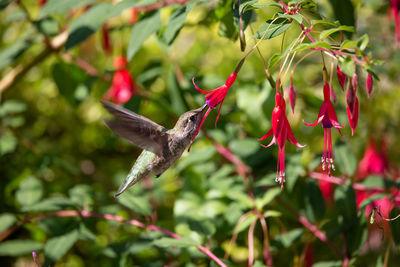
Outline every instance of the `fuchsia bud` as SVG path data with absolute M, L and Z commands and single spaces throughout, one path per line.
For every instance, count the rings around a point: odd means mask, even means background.
M 342 88 L 343 91 L 344 89 L 345 82 L 346 80 L 346 76 L 341 70 L 339 66 L 339 64 L 337 64 L 337 73 L 338 81 Z
M 289 89 L 289 99 L 291 108 L 293 113 L 294 113 L 295 104 L 296 100 L 296 93 L 293 85 L 291 85 Z
M 352 86 L 349 86 L 347 90 L 346 96 L 347 108 L 347 114 L 348 116 L 349 124 L 352 130 L 352 135 L 354 135 L 354 131 L 356 127 L 358 122 L 359 110 L 359 102 L 355 91 Z
M 366 84 L 366 89 L 368 96 L 369 99 L 371 93 L 373 89 L 373 78 L 371 74 L 369 72 L 368 74 Z
M 107 23 L 104 23 L 103 27 L 102 28 L 102 44 L 104 52 L 108 55 L 112 54 L 111 53 L 111 42 L 109 34 L 109 29 Z

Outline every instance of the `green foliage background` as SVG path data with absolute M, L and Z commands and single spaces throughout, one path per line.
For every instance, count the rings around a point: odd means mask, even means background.
M 350 26 L 356 26 L 355 40 L 367 33 L 371 44 L 367 49 L 384 63 L 376 68 L 380 81 L 375 81 L 372 97 L 367 100 L 363 72 L 359 76 L 360 119 L 354 137 L 347 122 L 345 95 L 334 78 L 338 102 L 335 106 L 340 123 L 347 123 L 342 136 L 334 132 L 334 153 L 337 169 L 334 175 L 347 180 L 343 185 L 335 186 L 334 200 L 326 203 L 316 182 L 308 173 L 318 169 L 323 143 L 323 129 L 306 127 L 300 122 L 314 120 L 322 101 L 321 59 L 318 53 L 308 58 L 297 67 L 294 76 L 297 98 L 295 114 L 286 110 L 297 140 L 308 147 L 299 149 L 287 144 L 286 163 L 287 184 L 282 192 L 274 181 L 278 147 L 263 149 L 257 139 L 269 131 L 272 110 L 274 106 L 274 92 L 265 77 L 263 63 L 255 52 L 246 61 L 224 104 L 218 126 L 214 127 L 215 112 L 211 113 L 189 153 L 185 152 L 180 160 L 158 179 L 152 177 L 133 187 L 116 200 L 113 195 L 141 150 L 118 137 L 105 126 L 104 121 L 108 116 L 99 101 L 108 89 L 114 70 L 112 64 L 113 56 L 128 55 L 130 72 L 140 87 L 141 94 L 133 98 L 124 106 L 170 129 L 180 114 L 203 104 L 205 99 L 193 87 L 190 80 L 194 77 L 201 88 L 208 90 L 222 85 L 244 54 L 240 49 L 235 18 L 232 14 L 232 1 L 194 1 L 182 6 L 172 5 L 147 14 L 139 13 L 139 21 L 133 26 L 128 24 L 129 8 L 138 5 L 151 5 L 152 1 L 125 1 L 115 4 L 105 1 L 51 1 L 41 8 L 35 0 L 20 1 L 26 10 L 12 1 L 0 1 L 0 77 L 32 62 L 32 68 L 18 77 L 18 82 L 0 94 L 0 232 L 16 227 L 0 244 L 0 260 L 6 265 L 20 266 L 32 262 L 31 252 L 36 250 L 40 263 L 56 266 L 209 266 L 211 260 L 196 249 L 196 245 L 208 246 L 213 253 L 222 259 L 236 230 L 239 235 L 226 262 L 228 266 L 245 266 L 248 260 L 248 230 L 259 217 L 249 211 L 258 210 L 267 221 L 269 242 L 265 240 L 259 221 L 254 228 L 255 266 L 264 266 L 263 249 L 268 245 L 275 266 L 306 266 L 304 260 L 308 247 L 312 246 L 314 266 L 341 266 L 343 259 L 299 222 L 301 215 L 317 226 L 340 251 L 346 251 L 353 266 L 382 265 L 389 246 L 388 267 L 399 261 L 399 222 L 395 221 L 381 233 L 377 224 L 369 225 L 363 209 L 356 209 L 355 193 L 352 187 L 358 164 L 370 139 L 385 140 L 392 168 L 398 170 L 399 149 L 399 78 L 400 54 L 394 43 L 394 23 L 386 17 L 388 3 L 381 1 L 315 1 L 321 14 Z M 148 231 L 125 223 L 78 216 L 63 218 L 58 217 L 30 220 L 39 214 L 47 214 L 61 210 L 83 210 L 104 214 L 112 214 L 165 228 L 184 237 L 178 241 L 155 231 Z M 273 7 L 255 10 L 246 32 L 248 48 L 254 45 L 253 32 L 277 11 Z M 217 151 L 215 141 L 228 148 L 251 170 L 246 176 L 237 175 L 236 167 Z M 378 178 L 367 179 L 363 182 L 366 187 L 382 186 L 385 190 L 381 197 L 390 195 L 394 187 L 399 188 L 398 173 L 392 172 L 384 177 L 392 183 L 377 183 Z M 282 35 L 260 43 L 260 51 L 266 59 L 281 51 Z M 57 51 L 46 51 L 46 42 L 66 29 L 69 33 L 68 41 Z M 106 20 L 110 29 L 112 55 L 107 55 L 102 48 L 101 27 Z M 89 74 L 75 63 L 81 58 L 95 68 L 96 73 Z M 366 245 L 368 233 L 375 233 L 379 246 L 373 249 Z M 291 27 L 285 35 L 287 43 L 300 33 L 299 27 Z M 279 64 L 270 70 L 275 78 L 279 71 Z M 81 9 L 88 4 L 94 5 L 86 12 Z M 237 226 L 239 219 L 248 212 L 246 218 Z M 284 82 L 285 90 L 289 85 L 288 77 Z

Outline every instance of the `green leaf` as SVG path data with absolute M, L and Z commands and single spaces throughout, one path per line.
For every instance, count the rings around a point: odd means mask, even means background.
M 293 52 L 296 52 L 301 51 L 306 49 L 319 48 L 324 48 L 329 50 L 331 49 L 331 45 L 330 44 L 325 42 L 319 41 L 320 42 L 308 43 L 302 43 L 296 46 L 293 50 Z
M 12 256 L 14 257 L 29 254 L 33 252 L 34 251 L 38 251 L 42 249 L 43 245 L 43 244 L 36 241 L 30 240 L 8 240 L 10 241 L 5 241 L 1 243 L 0 244 L 0 256 Z
M 341 216 L 343 217 L 344 221 L 344 225 L 346 225 L 346 227 L 350 227 L 355 222 L 357 218 L 356 209 L 356 203 L 355 194 L 353 189 L 351 183 L 347 183 L 347 184 L 336 187 L 336 189 L 334 193 L 334 197 L 336 204 L 336 206 Z
M 364 51 L 367 46 L 368 46 L 369 40 L 369 36 L 367 34 L 363 34 L 365 35 L 361 36 L 357 42 L 357 45 L 361 51 Z
M 151 215 L 153 210 L 152 211 L 152 207 L 149 202 L 149 201 L 146 197 L 140 196 L 136 196 L 129 192 L 130 193 L 126 192 L 128 193 L 123 194 L 119 197 L 118 198 L 118 202 L 128 208 L 140 214 L 145 215 Z
M 179 172 L 186 168 L 188 166 L 192 164 L 198 164 L 207 161 L 213 157 L 216 153 L 216 149 L 212 146 L 208 146 L 201 149 L 192 150 L 189 154 L 189 156 L 185 158 L 181 159 L 176 168 L 176 171 Z
M 195 2 L 190 2 L 190 3 L 174 11 L 169 18 L 165 29 L 163 32 L 162 37 L 165 42 L 169 45 L 171 45 L 181 29 L 182 29 L 186 20 L 186 18 L 188 14 L 195 4 Z
M 311 220 L 310 221 L 314 223 L 322 219 L 325 213 L 325 203 L 320 189 L 318 185 L 315 181 L 308 181 L 306 184 L 305 192 L 306 190 L 305 204 L 307 217 Z
M 257 209 L 261 210 L 273 200 L 274 200 L 276 196 L 277 196 L 281 193 L 281 189 L 276 187 L 274 188 L 270 188 L 263 194 L 262 198 L 256 198 L 255 202 Z
M 176 79 L 175 71 L 175 67 L 176 66 L 172 65 L 168 73 L 168 78 L 167 82 L 169 95 L 170 96 L 171 106 L 174 110 L 177 115 L 182 114 L 188 110 L 189 109 L 187 104 L 183 96 L 183 92 L 178 83 Z
M 355 32 L 354 27 L 350 26 L 347 26 L 343 25 L 336 28 L 334 28 L 322 31 L 320 34 L 320 39 L 323 40 L 327 37 L 331 35 L 336 32 L 340 31 L 351 32 Z
M 4 232 L 5 230 L 11 226 L 16 222 L 16 217 L 12 214 L 8 213 L 4 213 L 0 215 L 0 234 Z
M 347 145 L 341 145 L 335 147 L 335 156 L 336 164 L 340 169 L 342 172 L 351 176 L 354 174 L 357 166 L 357 162 L 356 158 L 352 152 Z
M 47 211 L 54 211 L 72 207 L 74 207 L 75 203 L 68 199 L 59 197 L 57 198 L 53 198 L 45 199 L 32 205 L 28 206 L 23 206 L 22 211 L 38 212 Z
M 71 105 L 75 106 L 79 104 L 89 93 L 85 93 L 83 98 L 81 90 L 89 90 L 91 81 L 85 71 L 73 64 L 57 63 L 53 65 L 52 74 L 53 78 L 58 88 L 60 93 Z
M 302 15 L 298 14 L 294 15 L 286 14 L 279 13 L 278 16 L 283 18 L 292 19 L 296 21 L 300 24 L 302 24 L 303 20 L 303 19 Z
M 285 233 L 275 236 L 275 239 L 271 241 L 271 246 L 272 246 L 277 249 L 283 249 L 288 248 L 293 246 L 295 242 L 299 240 L 303 234 L 303 229 L 295 229 Z
M 0 52 L 0 69 L 5 68 L 3 67 L 9 66 L 30 47 L 33 42 L 33 38 L 38 35 L 33 36 L 34 32 L 34 28 L 29 28 L 20 38 L 7 46 L 2 50 Z
M 168 237 L 164 237 L 153 241 L 153 245 L 164 248 L 172 247 L 185 248 L 199 245 L 198 242 L 188 237 L 183 237 L 179 239 L 172 238 Z
M 345 49 L 357 46 L 357 42 L 353 40 L 344 40 L 341 47 L 343 49 Z
M 268 64 L 268 68 L 271 69 L 277 64 L 279 63 L 282 58 L 282 55 L 278 53 L 276 53 L 272 55 L 269 59 Z
M 127 54 L 128 60 L 131 60 L 132 58 L 140 48 L 144 42 L 148 37 L 159 29 L 161 24 L 161 20 L 160 11 L 156 11 L 148 14 L 133 26 L 128 47 Z
M 69 1 L 61 0 L 49 0 L 44 7 L 40 10 L 39 14 L 39 18 L 41 18 L 45 17 L 49 15 L 58 14 L 65 14 L 70 10 L 73 8 L 77 8 L 83 6 L 93 3 L 96 0 L 67 0 Z
M 251 6 L 252 8 L 254 4 L 258 2 L 258 0 L 244 0 L 240 2 L 239 9 L 239 14 L 243 14 L 247 9 L 251 9 Z
M 329 0 L 334 11 L 336 19 L 338 19 L 342 25 L 356 26 L 355 25 L 355 10 L 351 0 Z M 345 34 L 349 37 L 351 37 L 352 33 L 348 32 Z
M 10 153 L 14 151 L 15 150 L 18 143 L 18 139 L 9 131 L 8 130 L 1 134 L 0 136 L 0 156 L 2 156 L 8 153 Z
M 338 63 L 339 61 L 340 68 L 347 76 L 352 77 L 354 74 L 355 68 L 355 64 L 352 60 L 351 57 L 347 57 L 345 58 L 339 57 Z
M 0 106 L 0 117 L 4 117 L 6 115 L 11 114 L 20 113 L 26 110 L 27 109 L 27 105 L 19 100 L 10 99 L 3 102 Z
M 79 232 L 78 230 L 74 230 L 61 236 L 54 237 L 48 240 L 45 245 L 44 250 L 44 252 L 46 260 L 43 266 L 47 266 L 47 264 L 55 262 L 62 258 L 74 244 L 78 239 L 79 237 Z
M 340 23 L 337 21 L 334 22 L 326 20 L 311 20 L 311 24 L 314 25 L 321 24 L 331 26 L 336 28 L 336 27 L 340 26 Z
M 83 205 L 90 206 L 94 204 L 94 197 L 95 193 L 93 189 L 93 188 L 88 185 L 82 184 L 78 184 L 69 190 L 69 194 L 70 198 L 75 204 L 80 206 L 81 207 L 85 206 Z
M 48 17 L 44 17 L 46 18 L 40 19 L 40 20 L 35 22 L 36 26 L 40 29 L 41 32 L 48 36 L 56 36 L 54 35 L 58 34 L 59 30 L 57 21 L 55 19 Z
M 259 142 L 256 139 L 252 138 L 246 138 L 244 139 L 236 139 L 232 141 L 229 143 L 229 147 L 235 155 L 242 156 L 240 157 L 245 157 L 249 156 L 253 154 L 258 150 L 259 150 L 260 146 Z
M 340 267 L 342 266 L 342 262 L 340 261 L 325 261 L 321 262 L 318 262 L 312 265 L 314 267 Z
M 29 176 L 21 183 L 17 192 L 16 193 L 16 200 L 23 206 L 28 206 L 37 203 L 41 198 L 43 194 L 43 187 L 41 181 L 36 178 L 32 176 Z
M 238 32 L 237 28 L 235 24 L 234 18 L 231 13 L 230 11 L 229 13 L 225 14 L 225 15 L 220 21 L 219 27 L 218 30 L 218 35 L 228 38 L 233 40 L 237 38 L 238 34 Z
M 69 35 L 65 46 L 67 50 L 75 46 L 85 40 L 91 35 L 101 28 L 105 21 L 109 18 L 112 11 L 113 6 L 109 3 L 103 3 L 95 6 L 91 8 L 86 12 L 70 23 L 69 31 Z
M 4 9 L 10 4 L 11 0 L 1 0 L 0 3 L 0 9 L 4 10 L 2 9 Z
M 252 37 L 252 38 L 261 39 L 262 36 L 264 40 L 273 38 L 285 32 L 291 25 L 291 21 L 285 18 L 279 18 L 275 20 L 271 19 L 265 22 Z
M 393 238 L 393 240 L 398 247 L 400 244 L 400 218 L 396 216 L 399 216 L 400 212 L 400 209 L 396 207 L 392 209 L 393 210 L 389 213 L 389 217 L 392 218 L 393 218 L 397 217 L 397 219 L 390 222 L 389 223 L 391 230 Z

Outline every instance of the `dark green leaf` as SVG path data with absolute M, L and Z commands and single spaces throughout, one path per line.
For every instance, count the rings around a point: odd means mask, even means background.
M 179 239 L 172 238 L 168 237 L 164 237 L 157 240 L 153 241 L 153 244 L 159 247 L 166 248 L 173 246 L 171 247 L 179 247 L 186 248 L 191 246 L 195 246 L 199 245 L 198 242 L 188 237 L 183 237 Z
M 102 3 L 91 8 L 85 13 L 80 16 L 72 22 L 69 28 L 69 35 L 65 46 L 67 50 L 71 48 L 85 40 L 91 35 L 100 29 L 100 28 L 109 17 L 113 7 L 110 3 Z
M 305 197 L 306 205 L 305 203 L 307 217 L 311 220 L 310 221 L 314 223 L 321 220 L 323 217 L 325 213 L 325 203 L 320 189 L 318 185 L 315 181 L 308 181 L 306 185 L 305 192 L 306 190 L 306 199 Z
M 16 221 L 16 219 L 14 215 L 9 213 L 4 213 L 0 215 L 0 234 L 2 233 L 8 228 L 13 225 Z
M 178 9 L 173 12 L 169 18 L 165 29 L 163 32 L 162 37 L 165 42 L 169 45 L 171 45 L 174 40 L 179 33 L 179 32 L 183 27 L 186 20 L 186 17 L 192 8 L 194 6 L 195 2 L 191 2 L 185 6 Z
M 336 147 L 335 148 L 335 156 L 336 164 L 340 169 L 342 172 L 351 176 L 353 175 L 356 169 L 357 165 L 357 161 L 354 155 L 347 145 L 341 145 Z
M 303 234 L 303 229 L 295 229 L 285 233 L 277 235 L 274 240 L 271 241 L 271 246 L 272 246 L 276 249 L 283 249 L 288 248 L 293 246 L 295 242 L 299 240 Z
M 345 227 L 350 227 L 355 222 L 357 218 L 356 209 L 356 203 L 355 194 L 351 184 L 347 183 L 348 184 L 337 186 L 334 195 L 335 203 L 336 201 L 336 206 L 340 214 L 343 218 Z
M 397 219 L 389 222 L 393 238 L 393 240 L 398 247 L 400 244 L 400 217 L 398 217 L 400 213 L 400 209 L 395 207 L 392 210 L 389 214 L 389 218 L 396 218 L 397 216 Z
M 351 0 L 329 0 L 334 11 L 336 19 L 338 19 L 342 25 L 356 26 L 355 25 L 355 10 Z M 351 32 L 345 32 L 348 37 L 351 37 Z
M 161 21 L 160 12 L 156 11 L 148 14 L 147 16 L 143 18 L 133 26 L 128 47 L 127 54 L 128 60 L 131 60 L 132 58 L 140 48 L 145 40 L 152 34 L 156 32 L 160 27 Z
M 0 9 L 4 9 L 10 4 L 11 0 L 1 0 L 0 3 Z
M 30 254 L 34 251 L 37 252 L 37 251 L 42 249 L 43 245 L 43 244 L 36 241 L 30 240 L 8 240 L 10 241 L 5 241 L 1 243 L 0 244 L 0 256 L 14 256 L 12 257 L 23 255 Z
M 41 198 L 43 194 L 43 187 L 41 181 L 36 178 L 32 176 L 29 176 L 21 183 L 17 192 L 16 193 L 16 200 L 23 206 L 27 206 L 32 205 L 38 202 Z
M 220 21 L 218 32 L 219 35 L 233 40 L 237 38 L 238 34 L 238 31 L 236 26 L 235 25 L 234 19 L 231 13 L 227 13 Z
M 45 245 L 44 250 L 44 252 L 46 260 L 44 265 L 58 261 L 61 257 L 63 257 L 79 238 L 79 232 L 78 230 L 74 230 L 61 236 L 54 237 L 48 240 Z
M 29 28 L 19 39 L 15 41 L 0 52 L 0 69 L 10 65 L 29 48 L 33 42 L 33 40 L 32 42 L 34 30 L 33 28 Z
M 291 21 L 285 18 L 278 18 L 274 20 L 271 19 L 267 21 L 263 24 L 253 36 L 253 38 L 260 39 L 263 37 L 264 40 L 273 38 L 285 32 L 291 25 Z

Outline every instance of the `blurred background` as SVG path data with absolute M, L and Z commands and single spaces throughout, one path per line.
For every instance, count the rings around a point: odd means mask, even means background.
M 214 124 L 217 112 L 213 110 L 206 120 L 189 153 L 185 151 L 181 159 L 158 179 L 152 176 L 131 188 L 117 199 L 113 197 L 141 150 L 116 135 L 104 125 L 109 116 L 99 101 L 106 100 L 119 104 L 168 128 L 172 128 L 180 114 L 204 104 L 204 96 L 196 91 L 191 82 L 193 76 L 201 89 L 210 90 L 222 85 L 245 53 L 241 52 L 232 1 L 110 1 L 89 0 L 81 1 L 1 0 L 0 6 L 0 258 L 3 266 L 36 266 L 31 253 L 36 251 L 38 265 L 70 266 L 217 266 L 195 247 L 204 245 L 229 266 L 342 266 L 347 259 L 350 266 L 395 266 L 400 259 L 400 219 L 388 222 L 382 218 L 393 218 L 400 214 L 399 178 L 400 140 L 398 133 L 400 108 L 399 95 L 400 48 L 396 39 L 396 20 L 400 6 L 396 1 L 315 0 L 319 13 L 327 18 L 357 28 L 350 40 L 368 34 L 370 44 L 367 49 L 379 63 L 374 70 L 380 80 L 375 79 L 371 98 L 367 97 L 364 71 L 358 68 L 360 113 L 357 129 L 353 137 L 347 120 L 346 99 L 334 72 L 333 85 L 337 99 L 335 106 L 339 122 L 346 125 L 341 134 L 332 130 L 335 164 L 334 181 L 318 180 L 323 143 L 323 128 L 305 126 L 301 121 L 314 122 L 323 99 L 322 61 L 319 52 L 307 58 L 295 68 L 293 79 L 297 97 L 294 113 L 287 100 L 287 116 L 297 140 L 307 147 L 300 149 L 290 144 L 286 146 L 286 182 L 283 192 L 275 182 L 278 147 L 262 148 L 257 140 L 270 129 L 275 92 L 266 79 L 263 62 L 255 51 L 246 60 L 236 82 L 230 89 L 224 102 L 217 128 Z M 99 214 L 111 214 L 164 228 L 189 239 L 180 242 L 161 233 L 110 220 L 80 216 L 63 217 L 48 215 L 66 210 L 83 210 Z M 260 43 L 260 52 L 266 62 L 286 44 L 297 38 L 301 30 L 296 24 L 284 34 Z M 254 44 L 253 33 L 278 10 L 274 6 L 251 11 L 246 32 L 248 51 Z M 330 242 L 323 242 L 309 226 L 316 226 Z M 285 96 L 289 95 L 289 74 L 283 81 Z M 280 71 L 278 64 L 269 70 L 275 79 Z M 151 10 L 134 8 L 151 6 Z M 370 224 L 372 210 L 376 216 Z

